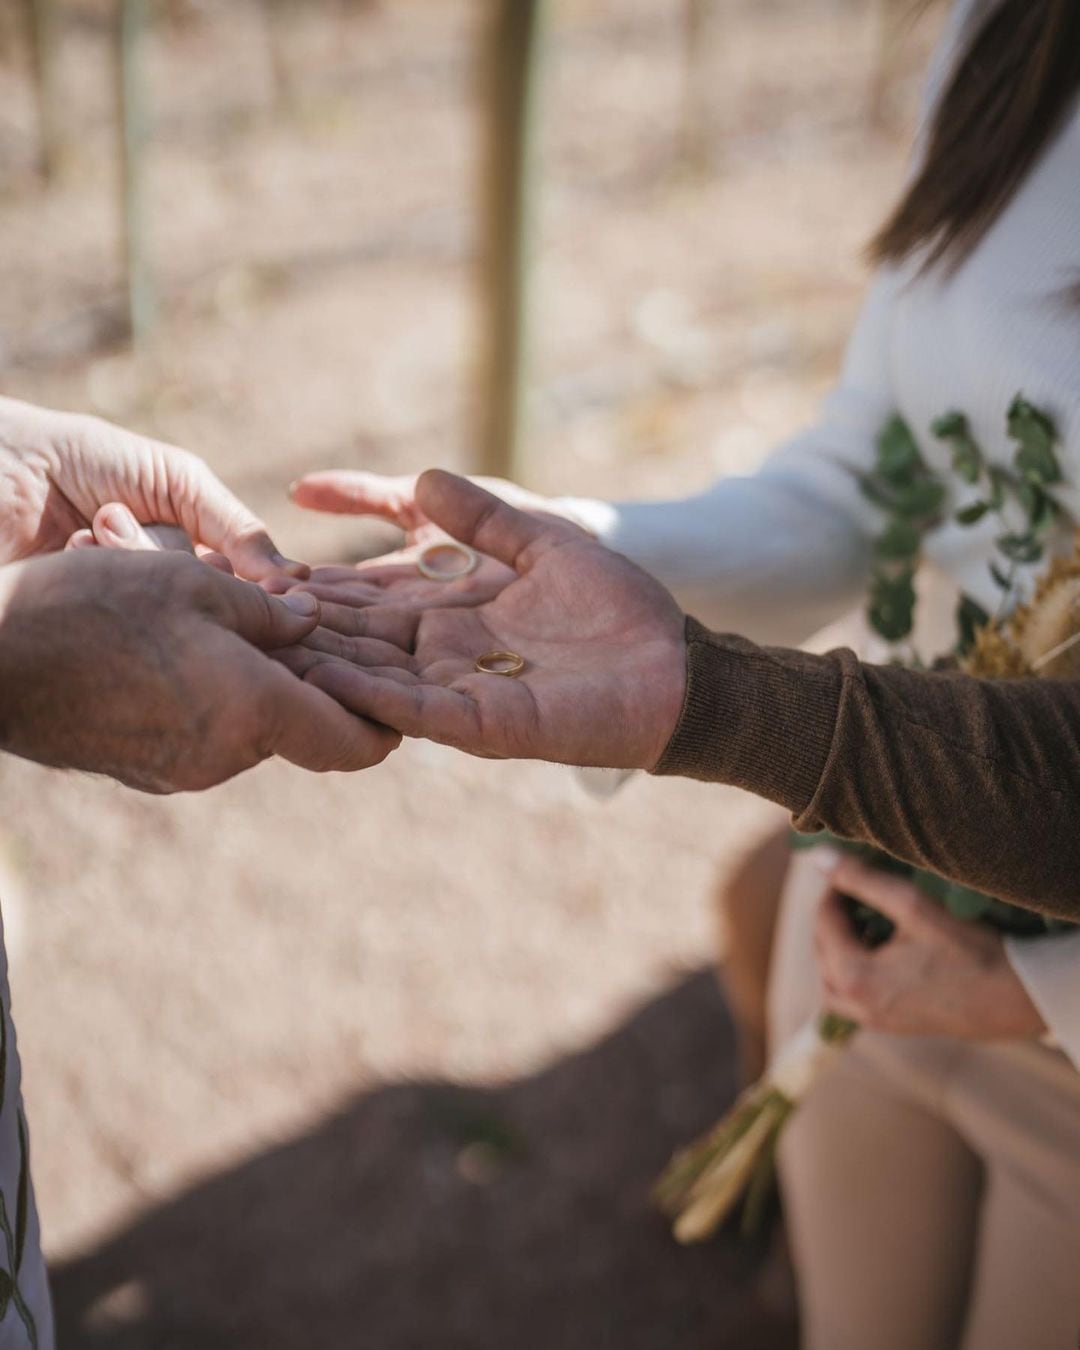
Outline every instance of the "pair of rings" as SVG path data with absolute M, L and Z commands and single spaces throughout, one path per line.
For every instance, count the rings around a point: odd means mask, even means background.
M 454 540 L 447 539 L 435 542 L 425 547 L 417 557 L 416 564 L 418 571 L 428 579 L 436 581 L 454 581 L 469 575 L 479 566 L 479 556 L 473 549 Z M 525 669 L 525 659 L 517 653 L 509 651 L 491 651 L 475 659 L 474 668 L 479 673 L 515 678 Z

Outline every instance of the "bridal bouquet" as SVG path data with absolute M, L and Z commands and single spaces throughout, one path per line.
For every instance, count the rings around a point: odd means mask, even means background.
M 994 515 L 1000 525 L 991 572 L 1002 596 L 995 616 L 963 598 L 957 610 L 958 641 L 953 653 L 933 664 L 988 678 L 1080 676 L 1080 532 L 1074 533 L 1072 553 L 1054 558 L 1022 604 L 1018 595 L 1033 566 L 1043 561 L 1051 533 L 1065 515 L 1052 490 L 1061 480 L 1052 420 L 1018 395 L 1008 412 L 1008 431 L 1017 448 L 1010 468 L 988 464 L 962 413 L 950 413 L 934 422 L 933 433 L 951 447 L 953 470 L 971 499 L 952 511 L 954 520 L 967 527 Z M 829 1063 L 859 1031 L 854 1021 L 825 1012 L 809 1022 L 776 1053 L 766 1074 L 740 1097 L 723 1120 L 702 1139 L 676 1155 L 657 1184 L 654 1198 L 671 1219 L 677 1240 L 687 1243 L 703 1240 L 744 1200 L 744 1227 L 753 1227 L 771 1187 L 776 1147 L 785 1124 Z M 944 521 L 951 488 L 927 466 L 906 423 L 894 416 L 879 434 L 875 469 L 860 478 L 862 491 L 886 513 L 886 526 L 878 539 L 867 612 L 869 625 L 892 645 L 898 660 L 922 666 L 910 644 L 916 600 L 914 581 L 925 536 Z M 796 848 L 824 843 L 856 854 L 866 863 L 906 877 L 958 918 L 1021 934 L 1034 934 L 1065 926 L 900 861 L 871 846 L 843 841 L 825 833 L 793 837 Z M 845 901 L 855 933 L 870 948 L 887 941 L 893 924 L 875 909 L 850 897 Z

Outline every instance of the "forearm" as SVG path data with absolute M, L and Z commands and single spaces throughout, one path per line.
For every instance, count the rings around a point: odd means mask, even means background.
M 163 692 L 171 682 L 167 655 L 155 646 L 150 630 L 139 610 L 145 601 L 108 584 L 128 559 L 96 550 L 93 555 L 67 553 L 0 567 L 0 750 L 52 767 L 103 773 L 124 780 L 125 765 L 139 753 L 158 755 L 171 730 L 158 711 Z M 105 580 L 95 588 L 91 577 Z
M 985 681 L 954 673 L 930 673 L 864 665 L 846 650 L 822 656 L 758 647 L 740 638 L 709 633 L 691 620 L 688 625 L 689 679 L 683 714 L 656 771 L 733 784 L 784 805 L 801 831 L 827 829 L 843 837 L 868 841 L 899 857 L 986 892 L 1048 914 L 1080 918 L 1080 682 L 1043 680 Z
M 14 563 L 0 567 L 0 750 L 31 758 L 39 758 L 37 724 L 46 714 L 42 697 L 50 689 L 56 693 L 52 680 L 53 670 L 44 668 L 34 638 L 35 630 L 49 622 L 39 616 L 27 616 L 18 603 L 18 591 L 25 582 L 29 563 Z

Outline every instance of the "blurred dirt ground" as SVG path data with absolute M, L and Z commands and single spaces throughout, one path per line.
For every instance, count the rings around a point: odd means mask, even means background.
M 607 804 L 585 797 L 568 771 L 541 765 L 491 765 L 414 743 L 370 776 L 318 780 L 274 764 L 202 798 L 155 800 L 10 760 L 0 763 L 14 993 L 42 1212 L 65 1347 L 174 1347 L 536 1350 L 784 1347 L 794 1340 L 789 1291 L 771 1266 L 728 1241 L 681 1252 L 647 1208 L 647 1186 L 670 1150 L 710 1122 L 732 1094 L 732 1029 L 707 967 L 715 949 L 709 889 L 768 815 L 736 792 L 638 778 Z M 166 317 L 139 370 L 116 339 L 120 314 L 106 39 L 100 4 L 78 3 L 65 55 L 66 114 L 74 135 L 66 181 L 44 194 L 34 179 L 33 105 L 17 49 L 0 68 L 0 368 L 3 392 L 58 406 L 88 408 L 198 449 L 270 522 L 285 549 L 320 561 L 375 550 L 387 534 L 291 509 L 283 489 L 299 471 L 340 464 L 394 471 L 469 464 L 474 307 L 472 213 L 479 127 L 473 73 L 484 0 L 306 3 L 287 17 L 288 97 L 278 98 L 259 8 L 246 2 L 188 4 L 151 51 L 155 107 L 151 231 Z M 716 162 L 703 180 L 679 166 L 682 65 L 680 3 L 558 3 L 545 88 L 529 476 L 539 488 L 614 496 L 677 493 L 747 465 L 809 418 L 832 374 L 864 280 L 858 250 L 898 187 L 926 31 L 907 32 L 882 125 L 867 117 L 876 6 L 851 0 L 729 0 L 712 57 Z

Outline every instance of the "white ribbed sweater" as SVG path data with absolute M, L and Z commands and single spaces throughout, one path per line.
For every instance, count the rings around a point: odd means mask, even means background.
M 698 496 L 665 502 L 610 503 L 567 500 L 567 512 L 668 584 L 686 609 L 711 627 L 769 643 L 796 644 L 859 604 L 866 595 L 872 540 L 882 527 L 882 516 L 861 494 L 853 470 L 872 468 L 877 432 L 898 411 L 916 434 L 926 461 L 953 482 L 948 449 L 929 433 L 934 418 L 953 409 L 963 412 L 990 461 L 1008 464 L 1015 449 L 1006 436 L 1006 410 L 1017 392 L 1054 418 L 1067 485 L 1054 494 L 1080 522 L 1080 135 L 1078 108 L 973 254 L 952 276 L 920 275 L 917 262 L 880 270 L 873 283 L 847 350 L 840 377 L 814 425 L 775 451 L 755 475 L 724 478 Z M 1008 940 L 1009 958 L 1060 1044 L 1080 1068 L 1080 938 L 1080 933 L 1047 939 Z M 957 526 L 950 519 L 926 541 L 924 556 L 958 588 L 993 611 L 1001 595 L 988 572 L 1001 524 L 990 516 L 974 528 Z M 932 65 L 926 105 L 928 109 L 969 33 L 994 0 L 960 0 Z M 955 506 L 971 491 L 958 484 Z

